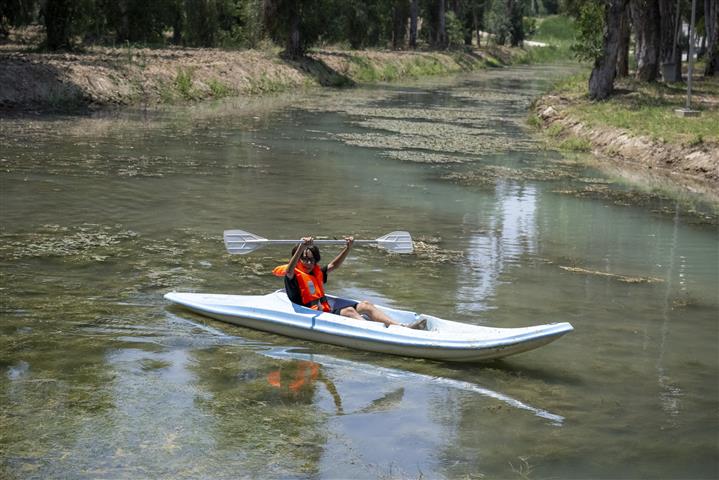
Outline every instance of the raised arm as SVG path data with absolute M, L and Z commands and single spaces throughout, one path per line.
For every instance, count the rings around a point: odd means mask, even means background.
M 296 250 L 294 254 L 291 258 L 286 271 L 285 276 L 290 279 L 294 278 L 295 274 L 294 272 L 297 264 L 307 248 L 313 245 L 313 237 L 303 237 L 301 242 Z
M 354 240 L 355 239 L 351 236 L 345 238 L 346 244 L 342 251 L 340 252 L 334 260 L 327 265 L 327 273 L 331 272 L 336 269 L 339 268 L 344 261 L 352 247 Z

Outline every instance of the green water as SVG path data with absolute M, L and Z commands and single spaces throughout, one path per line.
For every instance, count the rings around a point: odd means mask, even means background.
M 467 77 L 179 108 L 160 112 L 101 113 L 86 117 L 0 117 L 0 478 L 717 478 L 719 471 L 719 242 L 716 206 L 652 180 L 636 183 L 598 169 L 593 161 L 552 151 L 525 126 L 528 104 L 554 78 L 567 73 L 551 68 L 529 67 L 477 73 Z M 418 245 L 414 255 L 398 256 L 358 246 L 327 286 L 331 292 L 472 323 L 509 327 L 569 320 L 576 331 L 541 349 L 489 364 L 449 364 L 360 352 L 262 333 L 208 320 L 169 306 L 161 296 L 168 291 L 262 294 L 282 286 L 269 270 L 288 259 L 287 247 L 266 247 L 246 257 L 225 254 L 221 231 L 237 227 L 272 239 L 306 236 L 374 238 L 397 229 L 410 230 Z M 337 249 L 325 248 L 324 259 L 331 260 Z

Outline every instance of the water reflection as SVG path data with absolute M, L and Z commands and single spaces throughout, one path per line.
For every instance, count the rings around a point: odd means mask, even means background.
M 667 339 L 669 331 L 670 319 L 671 297 L 677 258 L 676 253 L 678 242 L 679 220 L 679 207 L 676 203 L 669 257 L 669 265 L 667 269 L 666 290 L 662 312 L 663 319 L 661 330 L 661 338 L 659 346 L 659 353 L 656 365 L 658 384 L 660 388 L 660 401 L 663 409 L 669 419 L 674 423 L 676 418 L 680 413 L 680 398 L 683 392 L 679 387 L 671 382 L 671 378 L 667 375 L 664 358 L 667 347 Z M 681 264 L 679 277 L 680 289 L 683 293 L 686 289 L 684 274 L 685 264 Z
M 375 366 L 328 356 L 297 352 L 284 348 L 268 350 L 262 354 L 270 357 L 299 360 L 316 363 L 331 369 L 342 378 L 373 377 L 378 377 L 388 381 L 410 382 L 415 385 L 422 384 L 444 387 L 473 393 L 502 402 L 508 406 L 530 412 L 538 417 L 548 420 L 554 425 L 561 426 L 565 417 L 533 406 L 504 394 L 470 382 L 457 380 L 445 377 L 427 375 L 404 370 Z M 373 399 L 373 404 L 381 399 Z M 385 394 L 383 402 L 387 400 Z
M 531 184 L 521 185 L 501 180 L 496 183 L 492 209 L 482 204 L 480 214 L 464 214 L 464 224 L 485 226 L 483 230 L 467 239 L 468 245 L 465 256 L 467 262 L 462 262 L 459 269 L 460 285 L 457 291 L 457 307 L 460 312 L 467 313 L 479 312 L 494 308 L 492 300 L 496 294 L 503 273 L 512 265 L 517 264 L 523 255 L 536 253 L 538 240 L 536 222 L 537 200 L 537 187 Z
M 337 410 L 337 414 L 343 414 L 342 402 L 334 383 L 321 372 L 320 364 L 311 361 L 303 360 L 295 360 L 284 363 L 277 369 L 270 372 L 267 376 L 267 383 L 276 389 L 281 398 L 296 402 L 309 404 L 313 402 L 315 393 L 315 388 L 318 381 L 321 382 L 332 396 Z

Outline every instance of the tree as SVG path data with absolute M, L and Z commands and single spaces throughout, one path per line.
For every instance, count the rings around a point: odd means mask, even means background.
M 307 48 L 315 43 L 327 26 L 327 19 L 332 18 L 334 6 L 332 2 L 316 0 L 263 0 L 263 21 L 268 33 L 274 41 L 285 45 L 284 56 L 293 59 L 301 58 L 305 53 Z
M 510 30 L 511 26 L 509 16 L 509 12 L 507 7 L 507 3 L 503 0 L 493 0 L 491 4 L 487 17 L 487 27 L 490 33 L 492 33 L 497 44 L 501 46 L 505 44 L 510 34 Z
M 409 47 L 413 49 L 417 48 L 417 39 L 418 17 L 418 0 L 410 0 L 410 22 L 409 43 Z
M 574 55 L 580 60 L 593 62 L 602 54 L 603 48 L 603 32 L 605 28 L 605 23 L 604 6 L 598 2 L 589 1 L 585 2 L 572 4 L 572 15 L 577 18 L 577 38 L 570 48 Z
M 437 24 L 435 45 L 440 48 L 445 48 L 449 45 L 448 38 L 446 28 L 446 7 L 445 0 L 437 0 Z
M 68 49 L 72 48 L 71 33 L 71 29 L 74 12 L 74 6 L 72 0 L 47 0 L 43 12 L 44 22 L 46 29 L 46 48 L 53 51 Z
M 0 39 L 9 38 L 10 27 L 15 26 L 26 25 L 33 21 L 38 9 L 38 0 L 5 0 L 0 3 Z
M 509 25 L 510 43 L 512 47 L 522 46 L 524 39 L 524 25 L 523 21 L 524 15 L 524 4 L 522 0 L 507 0 L 507 10 L 509 14 Z
M 398 50 L 404 46 L 404 40 L 407 33 L 407 19 L 409 15 L 409 5 L 407 0 L 394 0 L 393 11 L 392 45 L 393 49 Z
M 636 78 L 642 81 L 653 82 L 658 78 L 659 68 L 660 22 L 660 16 L 658 0 L 630 0 L 630 10 L 635 32 L 637 65 Z
M 477 46 L 479 47 L 481 44 L 481 31 L 484 27 L 485 11 L 486 6 L 485 3 L 488 0 L 469 0 L 469 6 L 472 29 L 476 33 L 477 39 Z
M 704 73 L 706 76 L 719 74 L 719 0 L 705 0 L 704 4 L 705 8 L 704 12 L 706 36 L 707 36 L 706 64 Z
M 678 0 L 659 0 L 660 24 L 660 46 L 659 53 L 663 80 L 667 82 L 681 81 L 681 50 L 677 46 L 680 24 L 680 13 L 677 9 Z
M 603 7 L 604 9 L 605 26 L 603 36 L 603 46 L 600 54 L 596 59 L 589 80 L 589 97 L 593 100 L 604 100 L 613 92 L 616 69 L 619 42 L 621 34 L 621 19 L 624 14 L 628 0 L 605 0 Z
M 631 36 L 631 24 L 629 12 L 628 11 L 622 16 L 621 25 L 621 33 L 617 61 L 617 72 L 616 76 L 619 78 L 627 77 L 629 74 L 629 51 Z

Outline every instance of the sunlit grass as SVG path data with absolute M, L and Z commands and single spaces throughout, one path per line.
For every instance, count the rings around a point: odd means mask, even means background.
M 526 57 L 521 60 L 525 63 L 548 63 L 556 61 L 574 59 L 573 55 L 570 49 L 570 47 L 575 40 L 575 29 L 573 19 L 565 16 L 554 16 L 537 18 L 537 31 L 527 39 L 534 42 L 540 42 L 547 45 L 542 47 L 530 46 L 526 46 Z
M 689 145 L 696 145 L 708 142 L 719 143 L 719 78 L 701 78 L 694 81 L 692 107 L 701 110 L 701 117 L 678 117 L 674 110 L 685 107 L 686 95 L 686 85 L 682 83 L 667 85 L 660 82 L 650 83 L 638 82 L 632 79 L 624 79 L 617 82 L 615 94 L 607 101 L 599 102 L 590 102 L 587 97 L 588 74 L 584 74 L 566 79 L 555 85 L 554 92 L 572 100 L 573 105 L 569 109 L 569 113 L 575 115 L 580 120 L 590 125 L 604 125 L 624 129 L 636 135 L 648 136 L 654 140 Z
M 563 42 L 571 43 L 575 37 L 575 30 L 574 21 L 571 17 L 556 15 L 542 17 L 537 19 L 537 28 L 536 32 L 531 39 L 537 41 L 541 41 L 553 44 Z

